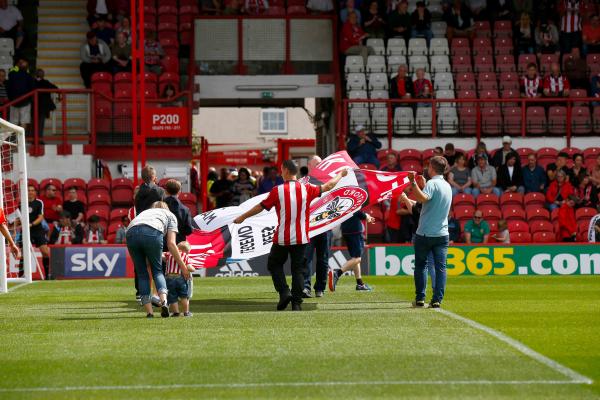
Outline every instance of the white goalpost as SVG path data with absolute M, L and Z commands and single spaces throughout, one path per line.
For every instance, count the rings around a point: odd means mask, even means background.
M 25 133 L 25 129 L 0 118 L 0 203 L 5 213 L 10 234 L 21 249 L 21 260 L 15 260 L 8 250 L 4 236 L 0 235 L 0 293 L 8 293 L 8 283 L 13 282 L 32 283 L 32 266 L 38 264 L 33 256 L 29 230 L 28 179 L 26 159 L 27 155 Z

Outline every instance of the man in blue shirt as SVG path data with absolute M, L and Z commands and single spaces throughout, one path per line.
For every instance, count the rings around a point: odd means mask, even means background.
M 546 184 L 546 174 L 543 168 L 537 164 L 537 159 L 535 154 L 529 154 L 528 157 L 528 164 L 522 168 L 522 172 L 524 185 L 526 193 L 535 192 L 544 192 Z
M 355 135 L 350 135 L 347 146 L 347 150 L 355 163 L 360 165 L 364 163 L 373 164 L 378 168 L 380 167 L 380 163 L 377 157 L 377 152 L 382 146 L 382 145 L 374 134 L 371 133 L 367 134 L 363 125 L 358 125 Z
M 414 306 L 419 307 L 425 307 L 425 293 L 427 281 L 427 260 L 429 252 L 433 253 L 435 269 L 435 279 L 434 292 L 430 304 L 431 308 L 439 308 L 444 295 L 446 283 L 446 260 L 449 241 L 448 222 L 448 216 L 452 200 L 452 191 L 450 185 L 444 179 L 443 175 L 448 165 L 446 159 L 440 155 L 431 158 L 427 171 L 431 179 L 427 182 L 423 191 L 416 185 L 414 173 L 409 173 L 408 177 L 411 183 L 415 200 L 423 204 L 420 218 L 414 241 L 415 259 L 415 268 L 414 275 L 416 295 Z

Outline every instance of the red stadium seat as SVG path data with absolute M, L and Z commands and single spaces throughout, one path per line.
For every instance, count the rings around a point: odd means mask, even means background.
M 131 102 L 129 101 L 119 101 L 114 103 L 113 124 L 115 132 L 126 133 L 131 133 L 132 129 Z
M 115 234 L 122 225 L 123 224 L 119 221 L 110 221 L 108 226 L 107 233 L 108 237 Z M 109 243 L 114 243 L 114 241 L 109 240 L 108 239 Z
M 392 154 L 396 155 L 397 159 L 400 157 L 398 157 L 398 153 L 396 150 L 390 149 L 385 149 L 383 150 L 379 150 L 377 153 L 377 157 L 380 162 L 384 163 L 386 159 L 388 154 Z
M 496 221 L 496 222 L 503 218 L 500 210 L 497 206 L 489 205 L 486 205 L 478 207 L 480 211 L 481 211 L 483 215 L 483 219 L 489 222 L 491 220 Z
M 111 196 L 112 204 L 120 206 L 131 206 L 133 203 L 133 183 L 130 179 L 124 178 L 117 178 L 112 180 L 111 187 L 112 185 Z
M 398 152 L 399 160 L 401 161 L 405 161 L 412 160 L 420 163 L 422 160 L 422 155 L 420 151 L 415 149 L 409 149 L 411 148 L 407 149 L 401 150 Z
M 165 55 L 162 59 L 161 61 L 161 65 L 166 74 L 167 73 L 178 74 L 179 72 L 179 60 L 177 56 L 174 57 L 169 55 Z
M 196 196 L 192 193 L 182 192 L 184 193 L 180 193 L 179 198 L 182 203 L 189 208 L 193 218 L 198 212 L 198 201 Z
M 457 91 L 475 91 L 476 89 L 476 84 L 474 80 L 472 81 L 457 81 L 455 87 Z
M 76 189 L 85 191 L 87 187 L 86 181 L 80 178 L 68 178 L 63 182 L 64 192 L 68 191 L 71 187 L 76 187 Z
M 475 207 L 467 205 L 461 205 L 463 206 L 458 206 L 454 207 L 454 217 L 459 221 L 472 219 L 475 211 Z
M 529 155 L 531 154 L 535 154 L 535 150 L 531 148 L 525 147 L 521 147 L 523 148 L 517 148 L 516 150 L 520 158 L 521 165 L 523 166 L 527 165 L 527 160 Z
M 93 190 L 103 190 L 107 192 L 111 191 L 110 190 L 110 183 L 108 180 L 99 178 L 91 178 L 87 183 L 87 189 L 88 191 Z
M 177 16 L 178 12 L 178 10 L 176 6 L 171 4 L 159 4 L 157 16 L 158 15 L 159 20 L 163 15 L 167 15 L 171 14 Z
M 166 86 L 170 84 L 174 86 L 177 92 L 180 82 L 180 78 L 178 74 L 169 72 L 164 72 L 166 73 L 161 74 L 158 81 L 159 85 L 159 93 L 164 93 L 164 90 Z
M 112 91 L 113 83 L 113 79 L 112 75 L 106 72 L 97 72 L 92 75 L 91 82 L 91 87 L 94 92 L 103 94 L 109 97 L 112 97 L 113 89 Z
M 546 116 L 544 107 L 538 106 L 532 106 L 527 108 L 526 115 L 526 125 L 527 133 L 534 134 L 545 134 L 547 130 Z
M 585 106 L 578 106 L 572 108 L 572 124 L 571 122 L 572 129 L 572 133 L 584 135 L 592 133 L 592 120 L 589 107 Z
M 34 186 L 36 190 L 39 190 L 40 184 L 39 186 L 39 182 L 36 179 L 32 178 L 28 178 L 28 186 Z
M 101 222 L 105 224 L 108 224 L 109 218 L 110 206 L 96 205 L 94 206 L 90 206 L 86 214 L 86 220 L 87 220 L 93 215 L 95 215 L 99 217 Z
M 550 70 L 550 66 L 554 63 L 558 63 L 559 61 L 559 56 L 555 54 L 542 54 L 540 58 L 540 71 L 542 74 L 546 74 L 546 72 Z
M 498 196 L 492 193 L 488 194 L 481 193 L 476 199 L 476 201 L 477 207 L 493 205 L 492 206 L 498 207 L 499 205 L 499 200 Z
M 406 171 L 413 171 L 418 174 L 422 174 L 423 170 L 422 163 L 410 160 L 408 161 L 402 161 L 400 162 L 400 166 L 401 170 Z
M 552 243 L 556 242 L 556 238 L 554 233 L 553 232 L 543 231 L 540 231 L 532 233 L 532 242 L 537 243 Z
M 595 209 L 591 207 L 584 207 L 577 209 L 575 215 L 578 223 L 583 222 L 587 222 L 589 225 L 589 222 L 593 216 L 597 213 Z
M 521 135 L 522 116 L 521 107 L 505 107 L 503 113 L 504 129 L 505 133 L 513 135 Z
M 501 134 L 502 130 L 502 118 L 501 109 L 498 107 L 486 107 L 481 109 L 482 132 L 484 135 L 497 136 Z
M 585 149 L 582 154 L 583 154 L 585 162 L 588 163 L 589 161 L 593 161 L 595 162 L 600 154 L 600 147 L 591 147 L 586 149 Z
M 528 232 L 510 232 L 510 237 L 511 243 L 531 243 L 532 239 L 531 234 Z
M 569 93 L 569 97 L 572 98 L 584 98 L 588 97 L 587 91 L 582 89 L 571 89 Z M 584 106 L 588 106 L 588 102 L 575 102 L 574 101 L 573 106 L 578 107 Z
M 158 18 L 159 27 L 162 24 L 172 24 L 177 25 L 178 23 L 178 18 L 176 13 L 159 13 Z M 161 8 L 164 7 L 172 7 L 170 6 L 161 6 Z
M 53 185 L 57 188 L 58 193 L 57 193 L 59 196 L 61 192 L 62 194 L 62 188 L 63 186 L 61 180 L 56 178 L 47 178 L 40 181 L 39 187 L 40 191 L 44 191 L 48 185 L 52 184 Z
M 491 39 L 490 39 L 486 37 L 478 37 L 473 40 L 473 54 L 474 56 L 481 55 L 492 55 L 492 44 Z
M 490 230 L 490 232 L 498 232 L 498 221 L 496 220 L 487 220 L 486 222 L 488 223 Z
M 563 106 L 553 106 L 549 108 L 548 115 L 548 131 L 550 134 L 563 135 L 566 131 L 567 108 Z
M 494 62 L 493 57 L 490 53 L 490 55 L 478 55 L 473 57 L 474 63 L 474 70 L 476 73 L 483 72 L 494 72 Z
M 523 201 L 524 197 L 522 193 L 518 193 L 506 192 L 508 193 L 503 193 L 500 198 L 500 203 L 501 207 L 508 206 L 513 206 L 522 207 L 523 205 Z
M 541 220 L 544 221 L 550 221 L 550 214 L 548 210 L 537 205 L 530 205 L 525 208 L 528 222 L 536 222 Z
M 495 72 L 482 72 L 477 75 L 477 86 L 478 90 L 485 89 L 493 88 L 496 89 L 498 88 L 497 81 L 497 76 Z
M 512 22 L 508 20 L 499 20 L 494 22 L 494 36 L 495 38 L 504 37 L 511 37 L 513 33 Z
M 529 232 L 529 227 L 527 223 L 525 221 L 521 220 L 508 220 L 507 223 L 509 232 Z
M 430 148 L 422 151 L 422 160 L 425 161 L 426 161 L 433 157 L 435 153 L 434 154 L 434 149 Z
M 475 201 L 473 196 L 469 194 L 461 193 L 459 193 L 453 197 L 452 202 L 452 206 L 453 208 L 459 206 L 466 206 L 475 207 Z
M 186 14 L 190 14 L 195 15 L 199 14 L 199 10 L 197 5 L 196 4 L 188 3 L 189 4 L 181 5 L 179 11 L 179 15 Z
M 530 221 L 529 220 L 530 231 L 533 235 L 537 232 L 549 232 L 553 233 L 554 231 L 553 224 L 548 220 L 536 220 L 532 222 Z
M 507 87 L 512 89 L 517 88 L 518 91 L 519 85 L 519 77 L 517 73 L 513 72 L 501 72 L 499 78 L 500 89 L 501 88 L 507 88 Z
M 132 86 L 131 82 L 119 82 L 114 84 L 114 95 L 115 99 L 131 98 L 132 96 Z
M 559 208 L 555 208 L 557 209 L 552 210 L 551 215 L 551 220 L 553 223 L 557 223 L 558 221 Z
M 467 135 L 475 135 L 477 127 L 477 110 L 473 107 L 463 107 L 459 109 L 459 118 L 460 130 L 462 134 Z
M 363 164 L 359 164 L 358 166 L 360 169 L 373 170 L 377 170 L 377 168 L 374 164 L 364 163 Z
M 526 215 L 525 211 L 522 207 L 512 205 L 508 206 L 502 207 L 502 212 L 504 219 L 508 221 L 511 220 L 522 220 L 522 221 L 526 220 Z
M 107 192 L 98 191 L 94 191 L 89 194 L 88 195 L 88 206 L 93 207 L 91 206 L 96 206 L 100 205 L 104 206 L 108 206 L 110 207 L 111 202 L 109 193 Z
M 184 21 L 180 22 L 179 28 L 180 44 L 184 46 L 188 46 L 191 45 L 193 39 L 193 35 L 194 29 L 193 22 L 182 22 Z
M 535 55 L 531 54 L 520 54 L 518 58 L 518 72 L 520 75 L 524 75 L 526 71 L 527 67 L 530 63 L 534 63 L 537 67 L 537 59 Z
M 507 54 L 513 54 L 513 43 L 511 39 L 509 38 L 503 37 L 499 37 L 494 40 L 494 44 L 495 52 L 496 55 Z
M 112 118 L 113 114 L 112 107 L 112 102 L 97 95 L 94 100 L 94 106 L 95 128 L 97 132 L 112 132 Z
M 121 218 L 124 216 L 128 215 L 128 211 L 130 211 L 126 208 L 115 208 L 111 210 L 110 215 L 110 220 L 108 220 L 112 223 L 116 222 L 121 223 Z

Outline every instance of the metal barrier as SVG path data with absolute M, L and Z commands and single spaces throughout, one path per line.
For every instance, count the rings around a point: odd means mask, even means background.
M 399 135 L 394 135 L 394 109 L 401 106 L 416 108 L 417 104 L 430 104 L 427 108 L 431 109 L 430 136 L 434 138 L 440 135 L 439 122 L 437 117 L 444 104 L 451 103 L 451 107 L 456 109 L 457 125 L 457 134 L 442 134 L 446 136 L 461 136 L 461 121 L 460 108 L 475 108 L 475 125 L 471 127 L 474 132 L 478 142 L 484 136 L 482 127 L 484 123 L 482 117 L 482 110 L 492 108 L 504 109 L 510 107 L 520 108 L 520 127 L 517 132 L 518 136 L 527 137 L 531 125 L 527 121 L 527 108 L 537 106 L 541 106 L 547 109 L 553 106 L 566 106 L 566 119 L 564 125 L 564 133 L 569 147 L 573 133 L 573 106 L 589 107 L 591 103 L 597 103 L 600 99 L 591 97 L 581 98 L 505 98 L 483 99 L 343 99 L 339 146 L 345 149 L 345 141 L 350 130 L 349 111 L 356 104 L 361 104 L 357 108 L 367 108 L 370 120 L 371 110 L 385 107 L 387 112 L 387 132 L 388 144 L 391 149 L 392 137 L 425 137 L 425 135 L 416 133 Z M 590 133 L 600 134 L 600 124 L 596 130 L 593 122 L 590 127 Z M 506 127 L 502 123 L 501 131 L 496 134 L 487 136 L 498 136 L 506 133 Z M 590 123 L 593 117 L 590 111 Z M 509 132 L 515 137 L 515 131 Z M 538 135 L 543 137 L 543 132 Z M 501 113 L 500 115 L 501 121 L 503 121 Z

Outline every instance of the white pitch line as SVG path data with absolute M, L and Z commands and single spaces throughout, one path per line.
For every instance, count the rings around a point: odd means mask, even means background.
M 281 387 L 302 387 L 325 386 L 358 386 L 387 385 L 392 386 L 425 385 L 568 385 L 581 383 L 570 380 L 510 380 L 504 381 L 482 380 L 438 380 L 434 381 L 420 380 L 413 381 L 407 380 L 400 380 L 398 381 L 340 381 L 318 382 L 280 382 L 246 383 L 222 383 L 153 385 L 120 385 L 98 386 L 73 386 L 51 387 L 11 388 L 0 388 L 0 393 L 19 392 L 63 392 L 86 391 L 107 391 L 130 390 L 159 390 L 213 388 L 239 389 L 258 388 Z
M 472 320 L 461 316 L 445 309 L 437 309 L 436 311 L 450 318 L 460 321 L 473 328 L 486 333 L 507 344 L 518 351 L 527 356 L 554 370 L 571 379 L 574 384 L 592 384 L 593 380 L 537 352 L 518 341 L 496 330 Z
M 11 292 L 19 288 L 20 287 L 30 284 L 29 282 L 22 282 L 13 286 L 8 289 L 8 292 Z M 31 283 L 33 283 L 32 281 Z

